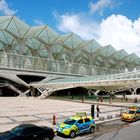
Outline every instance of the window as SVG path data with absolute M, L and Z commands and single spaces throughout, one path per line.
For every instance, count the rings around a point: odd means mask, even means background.
M 68 119 L 64 121 L 64 123 L 69 125 L 73 125 L 76 121 L 71 119 Z
M 90 119 L 88 118 L 83 119 L 86 121 L 84 122 L 90 122 Z
M 11 132 L 12 134 L 17 135 L 22 135 L 23 131 L 23 128 L 19 126 L 16 127 L 11 130 Z
M 135 111 L 131 110 L 130 111 L 129 109 L 128 114 L 135 114 Z
M 26 128 L 24 131 L 24 135 L 27 135 L 39 132 L 40 130 L 41 132 L 41 128 L 37 127 L 29 127 L 31 128 Z
M 80 121 L 79 119 L 77 123 L 82 124 L 83 123 L 83 119 L 80 119 Z
M 140 114 L 140 110 L 137 110 L 136 113 L 139 114 Z

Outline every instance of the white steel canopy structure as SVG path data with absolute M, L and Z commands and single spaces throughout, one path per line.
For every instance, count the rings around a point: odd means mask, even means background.
M 127 68 L 127 71 L 131 71 L 139 68 L 140 64 L 140 58 L 134 53 L 129 55 L 125 50 L 121 50 L 117 51 L 114 47 L 110 45 L 102 47 L 95 39 L 89 40 L 82 40 L 80 37 L 73 33 L 62 35 L 59 34 L 48 26 L 48 25 L 32 27 L 25 23 L 21 20 L 14 16 L 1 16 L 0 19 L 0 65 L 2 68 L 3 64 L 2 62 L 5 56 L 8 64 L 4 67 L 11 67 L 41 70 L 44 71 L 52 71 L 56 72 L 69 73 L 89 75 L 97 75 L 117 73 L 124 72 Z

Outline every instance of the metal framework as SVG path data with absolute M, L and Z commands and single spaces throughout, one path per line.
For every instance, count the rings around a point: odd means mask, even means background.
M 139 68 L 140 64 L 140 58 L 135 54 L 129 54 L 124 50 L 117 51 L 110 45 L 102 47 L 99 43 L 94 40 L 95 39 L 85 41 L 78 36 L 73 33 L 61 35 L 56 32 L 47 25 L 41 26 L 32 27 L 25 23 L 21 20 L 14 16 L 1 16 L 0 19 L 0 66 L 16 68 L 27 69 L 32 69 L 46 71 L 53 71 L 58 72 L 79 74 L 90 75 L 98 75 L 118 73 L 122 72 L 126 70 L 131 71 Z
M 103 75 L 91 76 L 70 78 L 53 79 L 48 81 L 49 80 L 45 79 L 38 83 L 35 83 L 29 84 L 37 88 L 42 94 L 42 96 L 48 96 L 54 92 L 58 90 L 67 89 L 77 87 L 79 86 L 89 88 L 93 88 L 97 90 L 101 90 L 108 91 L 112 92 L 116 90 L 117 91 L 121 91 L 122 89 L 126 89 L 131 87 L 132 88 L 139 88 L 140 80 L 140 70 L 137 71 L 121 73 L 121 74 Z

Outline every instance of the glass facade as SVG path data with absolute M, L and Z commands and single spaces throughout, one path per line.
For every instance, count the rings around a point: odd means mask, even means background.
M 46 71 L 50 71 L 57 72 L 78 74 L 91 75 L 98 75 L 118 73 L 123 72 L 127 69 L 128 71 L 132 71 L 140 66 L 140 59 L 135 53 L 129 54 L 124 50 L 116 51 L 115 48 L 110 45 L 102 47 L 95 39 L 83 41 L 80 37 L 73 33 L 62 35 L 59 34 L 48 26 L 48 25 L 32 27 L 25 23 L 21 20 L 14 16 L 1 16 L 0 19 L 0 67 L 8 67 L 20 69 L 28 69 Z

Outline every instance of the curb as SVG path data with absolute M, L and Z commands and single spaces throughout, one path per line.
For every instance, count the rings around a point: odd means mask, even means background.
M 60 99 L 52 98 L 50 99 L 56 100 L 67 101 L 79 103 L 85 104 L 83 103 L 88 104 L 101 105 L 106 106 L 119 107 L 125 107 L 126 108 L 130 106 L 128 105 L 120 105 L 109 103 L 111 104 L 107 103 L 103 102 L 104 103 L 98 102 L 93 102 L 87 101 L 81 102 L 83 101 L 79 100 L 65 99 L 66 100 Z M 132 103 L 131 102 L 131 104 L 132 104 Z
M 98 125 L 104 123 L 113 121 L 120 120 L 120 116 L 119 118 L 107 119 L 109 120 L 97 121 L 96 124 Z

